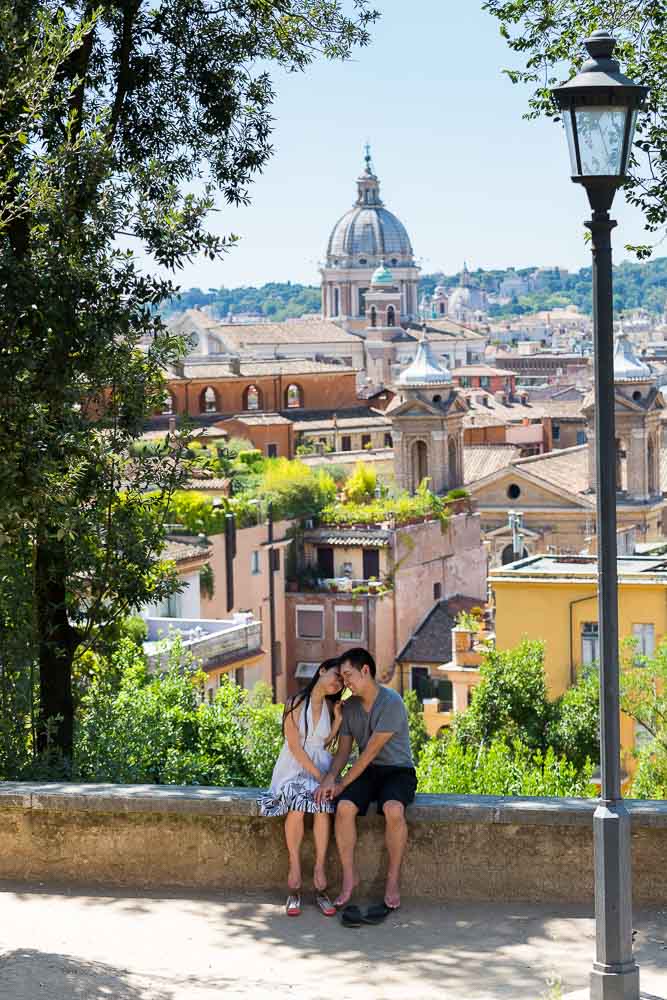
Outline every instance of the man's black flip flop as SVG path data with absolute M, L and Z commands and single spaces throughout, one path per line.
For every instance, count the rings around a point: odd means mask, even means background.
M 371 905 L 363 916 L 362 919 L 365 924 L 378 925 L 384 921 L 388 915 L 398 908 L 389 907 L 386 903 L 383 902 Z
M 351 928 L 358 928 L 362 926 L 363 918 L 360 908 L 355 905 L 349 905 L 341 912 L 341 922 L 343 926 Z

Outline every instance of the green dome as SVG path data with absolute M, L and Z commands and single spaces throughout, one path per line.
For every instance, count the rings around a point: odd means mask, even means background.
M 372 276 L 371 281 L 371 285 L 392 285 L 394 282 L 393 276 L 390 270 L 382 262 L 375 271 Z

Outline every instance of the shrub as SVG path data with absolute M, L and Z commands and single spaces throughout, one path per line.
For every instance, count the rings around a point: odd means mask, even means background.
M 376 471 L 362 462 L 358 462 L 352 474 L 347 481 L 345 485 L 345 492 L 348 499 L 354 503 L 361 503 L 365 501 L 370 500 L 374 497 L 377 481 Z
M 416 766 L 424 748 L 429 741 L 428 733 L 424 721 L 422 704 L 419 701 L 417 694 L 413 689 L 405 692 L 403 697 L 407 711 L 412 755 Z
M 468 498 L 470 495 L 466 489 L 462 488 L 455 488 L 447 492 L 446 499 L 450 500 L 454 500 Z
M 596 793 L 590 782 L 592 763 L 580 769 L 563 757 L 558 757 L 551 747 L 545 752 L 527 746 L 517 739 L 509 743 L 502 739 L 493 740 L 488 746 L 466 746 L 454 737 L 447 735 L 429 741 L 422 753 L 417 770 L 419 792 L 442 794 L 477 794 L 514 796 L 591 797 Z

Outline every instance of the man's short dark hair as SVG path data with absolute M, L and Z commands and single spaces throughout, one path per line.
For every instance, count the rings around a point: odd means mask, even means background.
M 376 675 L 376 665 L 373 657 L 367 649 L 359 647 L 355 647 L 347 651 L 341 655 L 340 659 L 341 667 L 346 663 L 360 672 L 364 665 L 368 666 L 370 674 L 374 678 Z

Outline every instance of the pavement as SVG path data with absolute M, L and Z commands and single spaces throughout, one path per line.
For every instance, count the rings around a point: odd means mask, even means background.
M 323 918 L 306 897 L 302 917 L 289 919 L 284 914 L 282 897 L 182 892 L 137 893 L 4 884 L 0 888 L 0 1000 L 221 1000 L 281 1000 L 297 998 L 316 1000 L 494 1000 L 501 997 L 521 1000 L 589 996 L 585 988 L 593 957 L 594 925 L 589 910 L 569 906 L 465 904 L 405 900 L 402 908 L 379 927 L 343 928 L 337 918 Z M 642 969 L 642 989 L 651 997 L 667 999 L 667 909 L 635 914 L 636 955 Z M 549 982 L 561 984 L 551 991 Z

